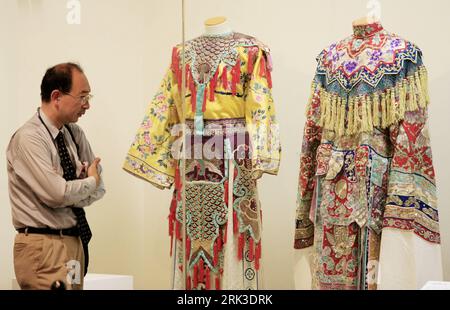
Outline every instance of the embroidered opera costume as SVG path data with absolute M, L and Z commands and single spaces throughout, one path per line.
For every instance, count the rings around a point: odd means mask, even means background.
M 261 217 L 256 181 L 265 173 L 277 175 L 280 158 L 280 150 L 277 124 L 271 90 L 272 84 L 271 74 L 272 66 L 269 49 L 255 38 L 233 32 L 225 35 L 202 36 L 187 42 L 184 49 L 185 67 L 183 71 L 183 50 L 181 45 L 174 47 L 172 55 L 172 63 L 147 111 L 125 160 L 124 169 L 162 189 L 174 187 L 169 217 L 169 233 L 171 237 L 171 254 L 174 258 L 174 289 L 258 289 L 261 252 Z M 185 191 L 186 213 L 186 239 L 183 247 L 183 185 Z M 183 254 L 187 259 L 187 270 L 186 283 L 182 282 Z M 182 123 L 186 124 L 187 135 L 184 144 L 180 127 Z M 184 146 L 185 158 L 174 156 Z M 181 169 L 183 159 L 185 164 L 185 176 Z M 185 100 L 181 100 L 182 89 L 185 89 Z
M 427 72 L 422 60 L 422 52 L 416 45 L 383 29 L 379 22 L 368 25 L 355 26 L 353 35 L 328 47 L 317 57 L 318 63 L 307 111 L 301 156 L 296 220 L 295 247 L 299 252 L 310 248 L 310 269 L 313 289 L 353 289 L 414 288 L 420 272 L 433 274 L 434 262 L 440 253 L 440 239 L 435 180 L 428 129 L 426 124 L 429 101 L 427 85 Z M 421 260 L 412 258 L 418 254 L 422 256 Z

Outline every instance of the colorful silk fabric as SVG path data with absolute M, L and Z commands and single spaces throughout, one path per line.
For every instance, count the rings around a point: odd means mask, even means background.
M 414 232 L 418 237 L 435 244 L 440 244 L 435 183 L 428 129 L 426 123 L 429 100 L 427 86 L 427 73 L 422 61 L 422 53 L 417 46 L 385 30 L 379 23 L 354 27 L 354 35 L 330 46 L 319 55 L 317 71 L 312 85 L 311 98 L 307 108 L 307 116 L 302 147 L 296 220 L 295 249 L 301 249 L 313 246 L 312 273 L 314 289 L 376 289 L 382 230 L 388 228 Z
M 256 186 L 258 178 L 264 173 L 277 174 L 280 157 L 279 138 L 271 89 L 272 85 L 271 74 L 272 67 L 269 49 L 254 38 L 236 33 L 218 36 L 202 36 L 188 42 L 185 47 L 185 101 L 181 101 L 182 83 L 182 45 L 173 48 L 172 63 L 156 95 L 150 104 L 124 163 L 125 170 L 150 182 L 159 188 L 170 188 L 174 183 L 175 187 L 169 215 L 169 231 L 174 259 L 174 288 L 183 289 L 258 289 L 258 272 L 260 268 L 261 248 L 261 221 L 259 203 Z M 181 174 L 181 160 L 176 156 L 182 144 L 180 124 L 185 120 L 186 127 L 185 176 Z M 183 246 L 183 205 L 182 193 L 184 185 L 186 199 L 186 231 L 187 237 Z M 183 254 L 187 257 L 187 282 L 182 284 Z

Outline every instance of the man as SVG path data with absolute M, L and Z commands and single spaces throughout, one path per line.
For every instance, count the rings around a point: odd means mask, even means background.
M 84 273 L 87 269 L 88 257 L 87 245 L 91 237 L 90 231 L 83 208 L 102 198 L 105 191 L 100 173 L 99 158 L 95 157 L 82 129 L 74 124 L 90 108 L 91 90 L 89 83 L 80 66 L 72 63 L 63 63 L 55 66 L 47 70 L 41 84 L 41 105 L 36 114 L 19 129 L 12 137 L 7 150 L 7 163 L 13 224 L 17 231 L 14 246 L 14 264 L 17 281 L 22 289 L 48 289 L 62 285 L 68 289 L 82 289 Z

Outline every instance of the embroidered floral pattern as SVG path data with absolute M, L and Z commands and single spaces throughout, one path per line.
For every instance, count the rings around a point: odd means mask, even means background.
M 372 36 L 377 33 L 383 30 L 383 26 L 379 23 L 371 23 L 373 24 L 362 25 L 358 25 L 353 27 L 354 35 L 354 37 L 359 38 L 364 38 Z

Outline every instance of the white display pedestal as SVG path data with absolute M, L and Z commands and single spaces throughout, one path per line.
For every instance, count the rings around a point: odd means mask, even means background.
M 92 274 L 88 273 L 84 279 L 84 290 L 133 290 L 133 277 L 128 275 L 122 275 L 100 274 Z
M 101 274 L 94 274 L 88 273 L 84 279 L 84 290 L 133 290 L 133 277 L 129 275 L 123 275 Z M 15 278 L 12 278 L 12 290 L 21 290 Z
M 428 281 L 422 288 L 422 290 L 450 290 L 450 282 L 431 281 Z

